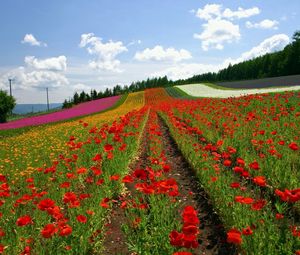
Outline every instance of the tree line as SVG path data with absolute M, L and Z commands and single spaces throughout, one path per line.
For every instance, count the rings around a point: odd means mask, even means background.
M 148 88 L 165 87 L 195 83 L 211 82 L 230 81 L 254 79 L 281 76 L 300 74 L 300 31 L 296 31 L 293 36 L 291 43 L 286 46 L 283 50 L 272 53 L 270 53 L 245 61 L 233 65 L 229 64 L 226 68 L 222 69 L 217 72 L 210 72 L 198 75 L 185 79 L 181 79 L 174 81 L 168 79 L 167 76 L 154 78 L 149 78 L 146 80 L 132 82 L 130 85 L 121 86 L 117 85 L 111 89 L 107 88 L 103 91 L 92 90 L 89 95 L 83 91 L 79 94 L 76 92 L 71 100 L 66 100 L 63 104 L 64 108 L 80 103 L 96 99 L 140 91 Z

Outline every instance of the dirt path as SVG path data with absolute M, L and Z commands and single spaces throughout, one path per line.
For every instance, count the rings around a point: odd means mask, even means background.
M 169 172 L 168 177 L 174 178 L 178 183 L 180 194 L 180 210 L 182 211 L 185 205 L 191 205 L 199 212 L 198 216 L 200 220 L 199 248 L 192 253 L 198 255 L 224 254 L 229 255 L 237 253 L 233 246 L 226 243 L 226 234 L 220 220 L 214 211 L 206 192 L 200 188 L 197 178 L 178 148 L 163 120 L 159 118 L 159 125 L 162 132 L 164 151 L 167 158 L 167 162 L 171 167 L 172 171 Z M 128 222 L 125 214 L 125 210 L 120 208 L 121 198 L 119 204 L 116 204 L 112 212 L 112 215 L 106 229 L 106 236 L 104 242 L 105 251 L 101 254 L 108 255 L 118 254 L 127 255 L 136 255 L 129 251 L 126 241 L 126 237 L 122 231 L 121 224 Z M 142 140 L 138 156 L 130 166 L 130 170 L 145 168 L 148 164 L 148 138 L 144 128 Z M 135 195 L 134 183 L 126 183 L 127 192 L 125 195 L 127 198 Z
M 128 222 L 128 220 L 125 214 L 125 210 L 120 207 L 121 203 L 129 197 L 133 197 L 135 192 L 134 184 L 130 183 L 126 183 L 125 188 L 126 192 L 122 198 L 119 198 L 119 202 L 114 206 L 111 216 L 110 220 L 106 227 L 106 234 L 103 245 L 104 249 L 101 255 L 136 255 L 135 253 L 131 253 L 128 249 L 128 246 L 126 242 L 126 237 L 122 230 L 122 226 L 121 225 Z M 129 173 L 134 170 L 138 168 L 145 168 L 147 163 L 147 150 L 148 152 L 147 139 L 146 128 L 145 126 L 142 134 L 141 143 L 136 158 L 132 160 L 132 162 L 129 166 Z
M 173 178 L 177 181 L 182 199 L 181 200 L 181 207 L 188 205 L 194 206 L 199 213 L 198 216 L 200 220 L 200 231 L 199 240 L 200 248 L 194 252 L 195 255 L 206 254 L 206 255 L 213 254 L 225 254 L 223 255 L 237 254 L 233 246 L 226 243 L 226 234 L 221 222 L 209 201 L 209 198 L 207 194 L 200 186 L 194 171 L 189 165 L 179 150 L 177 145 L 171 136 L 168 128 L 161 118 L 159 118 L 159 123 L 161 131 L 162 131 L 164 147 L 168 163 L 171 167 L 172 171 L 170 171 L 169 176 Z

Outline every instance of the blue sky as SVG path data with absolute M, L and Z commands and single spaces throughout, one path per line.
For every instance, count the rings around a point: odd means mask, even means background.
M 13 91 L 18 103 L 43 103 L 45 86 L 50 88 L 50 101 L 59 102 L 72 95 L 75 91 L 95 89 L 99 90 L 118 84 L 128 84 L 132 81 L 146 78 L 150 76 L 167 75 L 171 79 L 183 78 L 209 71 L 216 71 L 230 63 L 234 63 L 266 53 L 282 49 L 291 39 L 293 33 L 300 28 L 300 2 L 296 0 L 288 1 L 236 1 L 156 0 L 88 0 L 43 1 L 37 0 L 2 0 L 0 4 L 0 89 L 7 89 L 8 85 L 7 78 L 14 78 Z

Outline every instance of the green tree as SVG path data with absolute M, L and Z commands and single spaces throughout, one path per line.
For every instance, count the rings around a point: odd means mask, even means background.
M 76 92 L 73 97 L 73 101 L 75 105 L 79 103 L 80 101 L 78 93 Z
M 9 115 L 15 106 L 16 104 L 15 99 L 11 96 L 8 95 L 7 92 L 0 90 L 0 123 L 3 123 L 7 121 L 7 119 L 8 115 Z

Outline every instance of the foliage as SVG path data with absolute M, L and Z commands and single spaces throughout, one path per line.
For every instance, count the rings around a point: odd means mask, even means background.
M 7 118 L 8 116 L 11 112 L 15 106 L 16 105 L 15 100 L 13 97 L 8 95 L 7 92 L 0 90 L 0 123 L 3 123 L 7 121 Z

